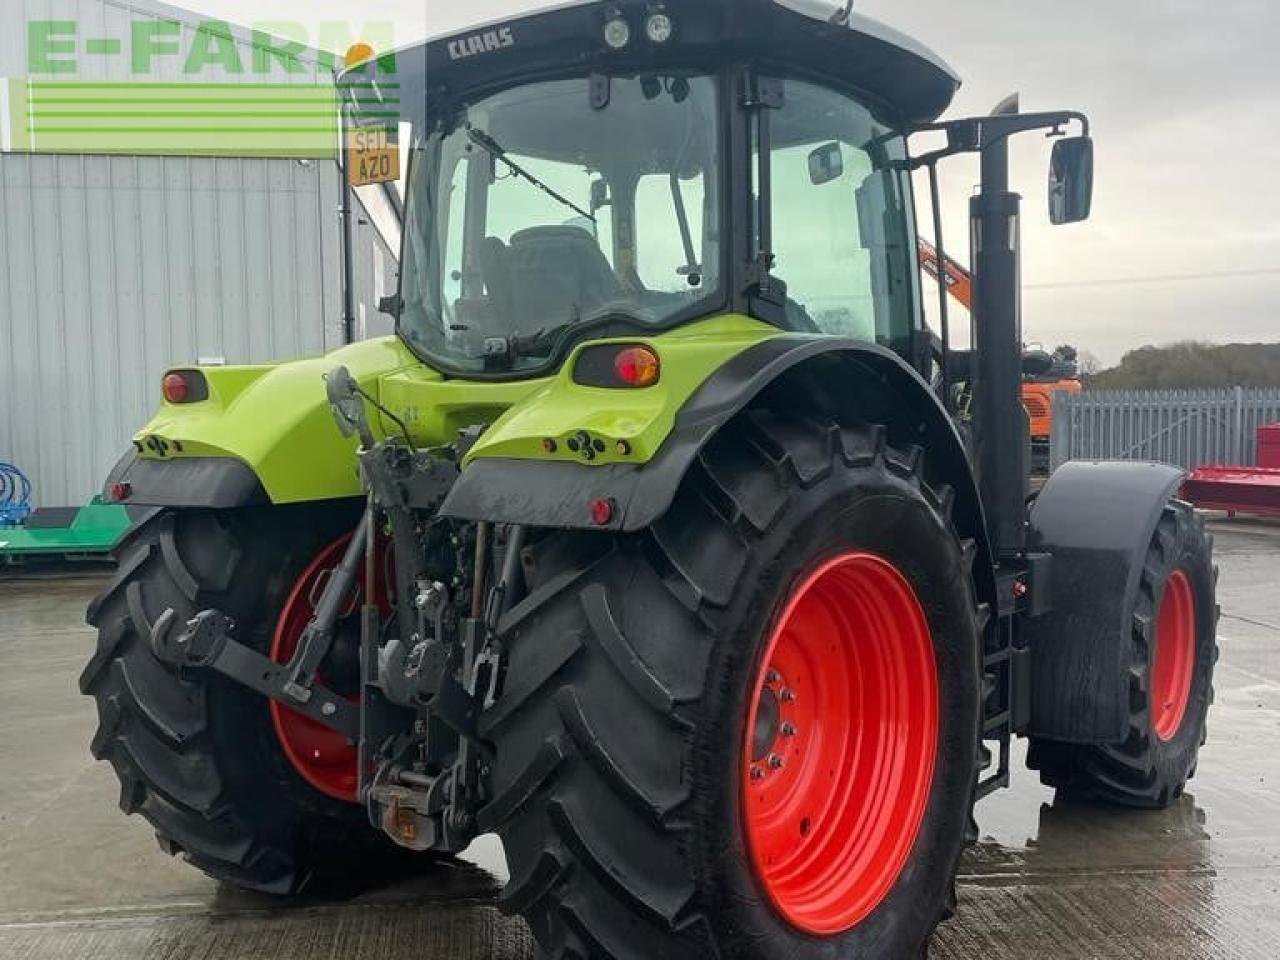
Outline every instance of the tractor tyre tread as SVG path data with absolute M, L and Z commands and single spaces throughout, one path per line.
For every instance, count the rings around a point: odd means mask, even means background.
M 950 490 L 925 483 L 921 450 L 889 448 L 883 427 L 847 426 L 751 411 L 729 428 L 733 435 L 703 451 L 670 512 L 649 530 L 633 536 L 557 533 L 531 547 L 525 560 L 530 593 L 498 626 L 507 657 L 504 687 L 496 703 L 481 719 L 481 733 L 496 745 L 495 798 L 480 815 L 481 826 L 501 834 L 513 874 L 501 901 L 504 911 L 525 916 L 546 956 L 555 960 L 684 960 L 757 956 L 740 945 L 726 949 L 713 931 L 714 907 L 705 895 L 698 850 L 707 814 L 693 787 L 694 770 L 713 761 L 698 754 L 697 736 L 713 686 L 728 683 L 711 669 L 713 651 L 748 568 L 747 556 L 788 511 L 790 502 L 855 469 L 914 488 L 954 538 L 954 571 L 964 571 L 963 544 L 950 525 Z M 955 876 L 963 845 L 959 830 L 946 858 L 947 883 L 921 915 L 921 939 L 904 957 L 926 948 L 931 930 L 953 910 Z M 976 632 L 979 607 L 970 595 Z
M 256 634 L 260 646 L 270 634 L 270 615 L 289 587 L 287 572 L 333 522 L 316 521 L 306 535 L 287 522 L 265 532 L 279 517 L 244 518 L 231 513 L 164 510 L 153 515 L 129 532 L 117 552 L 117 573 L 89 607 L 87 619 L 98 631 L 97 648 L 79 678 L 80 691 L 95 699 L 100 723 L 91 743 L 93 757 L 110 762 L 120 780 L 120 808 L 143 816 L 153 827 L 162 850 L 182 857 L 215 879 L 268 894 L 293 895 L 317 877 L 335 876 L 361 857 L 403 859 L 367 823 L 360 808 L 336 802 L 312 790 L 289 768 L 272 737 L 266 701 L 218 676 L 170 667 L 153 654 L 152 631 L 179 629 L 202 608 L 253 611 L 263 621 L 242 634 Z M 281 546 L 292 538 L 297 549 Z

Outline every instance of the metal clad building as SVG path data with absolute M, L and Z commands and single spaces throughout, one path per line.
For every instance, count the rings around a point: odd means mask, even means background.
M 14 462 L 33 480 L 35 506 L 83 504 L 98 491 L 109 469 L 156 408 L 161 375 L 167 367 L 200 362 L 233 364 L 267 362 L 323 352 L 343 343 L 341 279 L 341 174 L 333 159 L 12 152 L 0 152 L 0 459 Z M 24 19 L 79 18 L 80 30 L 90 36 L 120 34 L 129 18 L 163 16 L 194 30 L 195 16 L 160 5 L 107 0 L 30 0 L 17 4 Z M 394 283 L 396 266 L 391 252 L 357 209 L 357 337 L 389 330 L 375 303 Z M 10 29 L 0 34 L 5 72 L 12 74 L 13 46 L 26 30 Z M 297 79 L 314 86 L 322 68 Z M 114 67 L 94 79 L 115 77 Z

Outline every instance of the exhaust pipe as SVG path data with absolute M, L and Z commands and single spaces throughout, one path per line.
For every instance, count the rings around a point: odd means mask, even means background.
M 1007 134 L 990 139 L 983 137 L 980 193 L 971 200 L 971 261 L 974 266 L 974 332 L 976 356 L 974 439 L 975 462 L 993 548 L 998 558 L 1020 557 L 1026 550 L 1026 515 L 1025 502 L 1029 473 L 1029 426 L 1021 398 L 1022 376 L 1022 340 L 1020 250 L 1020 195 L 1009 190 L 1009 155 Z M 1017 115 L 1020 101 L 1016 94 L 999 103 L 992 116 Z

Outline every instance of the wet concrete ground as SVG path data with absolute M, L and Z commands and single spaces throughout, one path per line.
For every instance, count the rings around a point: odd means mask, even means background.
M 94 641 L 82 618 L 97 579 L 0 580 L 0 958 L 153 958 L 311 960 L 322 959 L 519 960 L 533 956 L 532 939 L 519 921 L 502 917 L 490 904 L 505 870 L 498 845 L 482 840 L 462 863 L 430 876 L 339 902 L 280 903 L 221 886 L 159 851 L 147 823 L 118 812 L 116 778 L 106 765 L 92 763 L 86 748 L 95 724 L 93 705 L 76 691 L 76 679 Z M 978 811 L 983 840 L 963 861 L 959 916 L 941 929 L 932 957 L 994 960 L 1280 958 L 1280 525 L 1242 519 L 1214 523 L 1222 574 L 1221 658 L 1209 742 L 1188 796 L 1166 813 L 1137 813 L 1060 803 L 1016 760 L 1014 788 L 986 801 Z

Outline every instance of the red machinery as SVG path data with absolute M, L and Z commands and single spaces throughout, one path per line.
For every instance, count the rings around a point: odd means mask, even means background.
M 1258 436 L 1259 454 L 1259 467 L 1274 469 L 1280 469 L 1280 423 L 1260 428 Z
M 1268 516 L 1280 516 L 1280 423 L 1260 428 L 1258 436 L 1259 466 L 1204 466 L 1197 469 L 1183 482 L 1182 497 L 1202 509 Z

